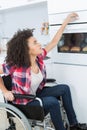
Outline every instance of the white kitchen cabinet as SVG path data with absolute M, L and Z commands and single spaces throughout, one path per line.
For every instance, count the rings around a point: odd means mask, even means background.
M 86 116 L 87 110 L 87 102 L 86 104 L 87 96 L 87 77 L 86 79 L 87 75 L 86 77 L 87 73 L 87 66 L 78 66 L 74 65 L 60 64 L 54 64 L 53 67 L 53 76 L 57 81 L 58 84 L 65 84 L 69 85 L 71 92 L 73 103 L 74 108 L 79 122 L 83 123 L 87 122 L 87 114 Z M 83 77 L 84 75 L 84 79 Z
M 51 14 L 58 13 L 69 12 L 81 10 L 86 10 L 87 9 L 86 0 L 66 0 L 68 1 L 64 0 L 48 0 L 48 13 Z
M 46 2 L 48 0 L 5 0 L 7 1 L 3 0 L 1 1 L 0 2 L 0 9 L 1 11 L 4 10 L 17 7 L 24 6 L 28 5 L 35 4 L 42 2 Z
M 0 17 L 1 15 L 0 20 L 0 43 L 2 39 L 2 38 L 7 37 L 10 39 L 13 35 L 18 29 L 31 28 L 35 28 L 34 35 L 42 45 L 45 44 L 47 44 L 49 41 L 49 35 L 42 35 L 41 32 L 42 23 L 44 22 L 48 22 L 47 4 L 48 3 L 44 0 L 43 1 L 41 0 L 33 0 L 35 1 L 33 5 L 33 3 L 28 5 L 22 6 L 11 8 L 6 9 L 2 10 L 0 10 Z M 17 0 L 12 0 L 13 4 L 14 2 L 15 1 Z M 24 0 L 20 0 L 22 1 Z M 30 0 L 29 1 L 30 3 Z M 37 4 L 36 2 L 37 1 Z M 38 17 L 39 16 L 41 17 Z
M 62 53 L 58 52 L 58 50 L 56 46 L 52 51 L 52 58 L 51 56 L 52 62 L 52 76 L 57 80 L 58 84 L 66 84 L 70 86 L 72 97 L 73 105 L 79 122 L 83 123 L 87 122 L 87 117 L 85 113 L 87 113 L 87 105 L 85 101 L 86 98 L 87 100 L 87 77 L 86 79 L 87 71 L 87 63 L 86 58 L 87 60 L 87 54 L 75 53 Z M 80 18 L 72 23 L 68 23 L 70 24 L 65 28 L 64 33 L 83 33 L 87 33 L 87 13 L 86 0 L 65 0 L 48 0 L 48 12 L 49 16 L 50 32 L 50 38 L 52 39 L 57 30 L 59 29 L 66 16 L 69 14 L 67 13 L 73 12 L 73 11 L 78 13 L 79 17 Z M 63 42 L 62 39 L 61 42 Z M 84 76 L 84 78 L 81 77 Z
M 70 12 L 65 13 L 51 14 L 49 16 L 49 21 L 50 25 L 53 25 L 58 24 L 58 25 L 63 23 L 64 19 L 66 18 L 69 13 L 70 15 Z M 71 23 L 86 23 L 87 21 L 87 16 L 86 18 L 87 14 L 87 9 L 83 11 L 76 11 L 76 12 L 78 15 L 79 16 L 77 20 L 76 20 Z

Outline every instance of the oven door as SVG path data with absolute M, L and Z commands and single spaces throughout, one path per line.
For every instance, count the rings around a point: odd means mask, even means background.
M 59 42 L 55 48 L 53 49 L 51 54 L 52 60 L 55 63 L 69 64 L 82 65 L 86 66 L 87 64 L 87 23 L 82 24 L 84 23 L 79 24 L 81 23 L 77 24 L 75 24 L 67 25 L 67 27 L 64 32 Z M 60 26 L 50 26 L 50 38 L 52 39 L 55 34 Z

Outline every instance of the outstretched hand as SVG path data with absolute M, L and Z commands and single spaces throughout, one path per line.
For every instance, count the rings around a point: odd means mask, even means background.
M 77 13 L 74 12 L 70 14 L 66 17 L 65 21 L 68 22 L 66 23 L 72 22 L 78 19 L 79 17 Z
M 54 36 L 50 43 L 47 45 L 46 44 L 45 50 L 48 52 L 54 48 L 58 43 L 66 26 L 67 26 L 67 24 L 77 19 L 78 19 L 78 14 L 74 12 L 70 14 L 69 14 L 64 21 L 60 28 L 59 28 L 57 32 Z

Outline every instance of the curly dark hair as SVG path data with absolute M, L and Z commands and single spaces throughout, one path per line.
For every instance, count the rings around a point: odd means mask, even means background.
M 7 45 L 7 55 L 5 59 L 6 63 L 12 66 L 14 65 L 18 67 L 29 67 L 31 64 L 29 54 L 29 48 L 27 44 L 28 37 L 29 39 L 32 35 L 33 37 L 33 30 L 31 29 L 24 29 L 22 30 L 18 30 L 8 42 Z

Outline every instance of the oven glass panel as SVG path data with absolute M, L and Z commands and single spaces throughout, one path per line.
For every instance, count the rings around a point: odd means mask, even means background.
M 62 52 L 66 53 L 64 52 L 69 53 L 86 53 L 87 55 L 87 33 L 67 33 L 63 34 L 57 46 L 57 48 L 58 52 L 64 53 Z

